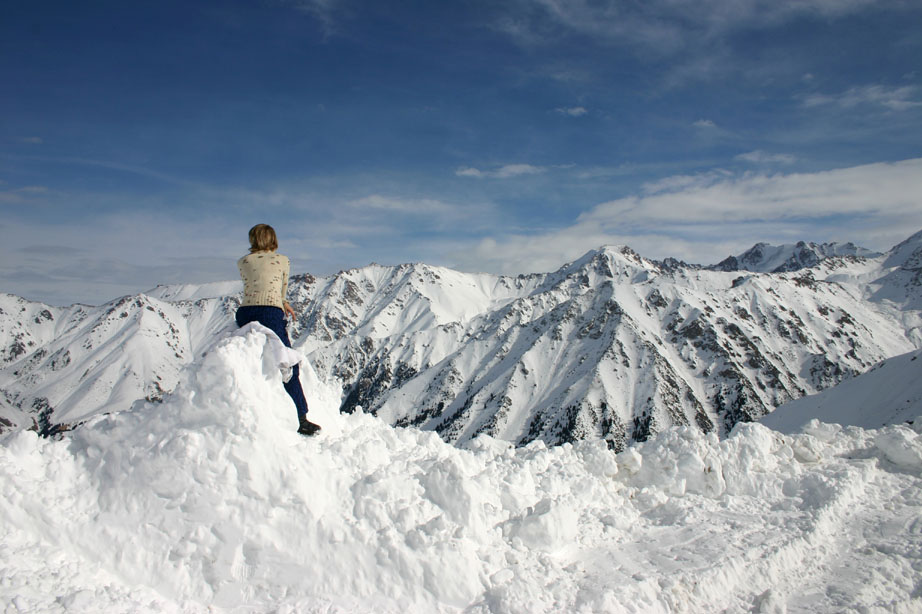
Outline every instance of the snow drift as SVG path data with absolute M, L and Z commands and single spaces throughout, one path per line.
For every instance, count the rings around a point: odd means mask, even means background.
M 161 403 L 137 403 L 131 411 L 97 417 L 60 440 L 43 439 L 25 430 L 5 436 L 0 448 L 0 601 L 16 612 L 465 612 L 469 613 L 753 611 L 757 612 L 884 611 L 918 611 L 922 539 L 922 437 L 906 425 L 870 431 L 811 422 L 801 434 L 783 435 L 758 424 L 739 425 L 725 441 L 692 427 L 676 427 L 615 456 L 600 440 L 548 448 L 540 440 L 521 448 L 481 435 L 462 450 L 445 443 L 433 432 L 394 428 L 367 414 L 338 415 L 339 390 L 324 390 L 309 367 L 302 372 L 314 418 L 325 427 L 320 438 L 303 438 L 295 433 L 296 417 L 260 332 L 228 338 L 182 373 L 178 389 Z

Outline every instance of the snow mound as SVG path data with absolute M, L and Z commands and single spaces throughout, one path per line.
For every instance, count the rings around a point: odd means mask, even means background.
M 458 450 L 430 432 L 392 428 L 368 414 L 336 414 L 340 391 L 324 389 L 308 366 L 302 376 L 314 419 L 325 428 L 315 439 L 296 435 L 296 416 L 260 332 L 225 339 L 183 373 L 179 388 L 161 403 L 139 403 L 131 411 L 95 418 L 63 440 L 42 439 L 27 431 L 6 436 L 0 448 L 0 599 L 20 612 L 324 612 L 471 613 L 750 611 L 760 612 L 877 611 L 918 611 L 922 544 L 922 437 L 904 425 L 872 431 L 813 423 L 803 432 L 788 437 L 757 424 L 740 425 L 725 441 L 682 426 L 615 456 L 599 441 L 549 448 L 539 441 L 519 449 L 483 436 Z

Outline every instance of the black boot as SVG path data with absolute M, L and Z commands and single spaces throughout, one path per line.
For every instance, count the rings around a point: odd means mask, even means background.
M 321 429 L 320 425 L 314 423 L 308 420 L 306 416 L 301 416 L 299 424 L 298 433 L 309 436 L 313 435 L 319 432 Z

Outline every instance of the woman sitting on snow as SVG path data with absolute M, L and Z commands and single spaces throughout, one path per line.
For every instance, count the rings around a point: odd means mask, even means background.
M 259 224 L 249 230 L 250 254 L 239 259 L 237 263 L 244 285 L 243 301 L 236 313 L 236 322 L 240 327 L 255 321 L 271 329 L 287 347 L 291 347 L 286 327 L 286 315 L 295 316 L 295 312 L 285 298 L 287 291 L 290 263 L 287 257 L 276 252 L 278 245 L 276 234 L 271 225 Z M 295 403 L 299 420 L 299 434 L 312 435 L 320 431 L 321 427 L 307 419 L 308 406 L 299 379 L 299 366 L 294 365 L 291 377 L 284 385 L 286 391 Z

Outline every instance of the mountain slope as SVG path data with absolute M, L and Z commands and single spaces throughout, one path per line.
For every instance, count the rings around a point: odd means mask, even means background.
M 812 419 L 817 419 L 823 422 L 859 426 L 863 428 L 878 428 L 892 424 L 899 424 L 914 420 L 922 415 L 922 351 L 914 351 L 881 362 L 865 373 L 846 380 L 834 387 L 814 395 L 809 395 L 782 405 L 761 420 L 764 425 L 783 432 L 795 432 Z
M 888 252 L 882 266 L 886 274 L 872 281 L 870 286 L 873 292 L 870 298 L 875 301 L 893 303 L 901 307 L 909 318 L 922 311 L 922 230 L 899 244 Z M 917 318 L 907 321 L 907 325 L 922 328 L 922 319 Z

